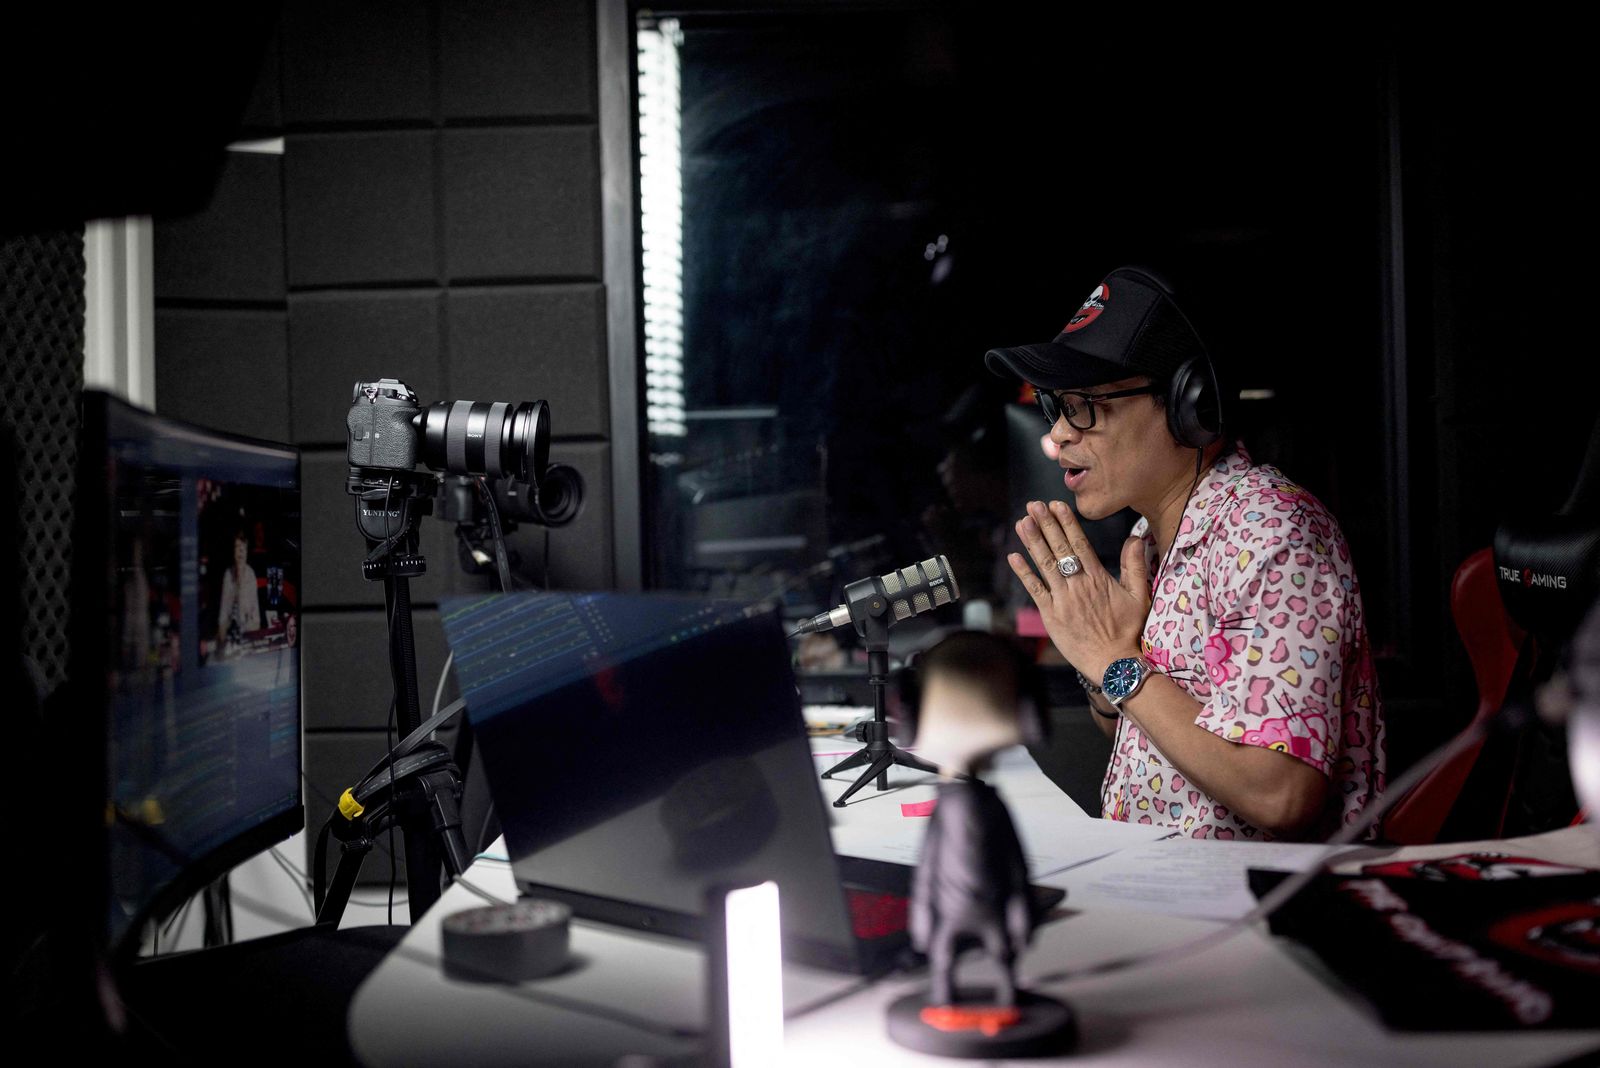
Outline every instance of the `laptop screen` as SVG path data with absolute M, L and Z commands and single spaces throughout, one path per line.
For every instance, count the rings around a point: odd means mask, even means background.
M 520 885 L 568 902 L 583 917 L 696 938 L 705 895 L 714 885 L 774 879 L 779 883 L 786 945 L 794 956 L 827 966 L 855 968 L 857 956 L 783 632 L 776 616 L 723 602 L 672 596 L 605 593 L 522 593 L 445 601 L 444 621 L 457 675 Z

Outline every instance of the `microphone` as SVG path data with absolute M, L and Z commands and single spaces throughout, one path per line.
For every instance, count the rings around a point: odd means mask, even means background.
M 860 580 L 845 586 L 846 603 L 802 622 L 789 634 L 790 638 L 853 624 L 860 635 L 866 637 L 866 620 L 887 615 L 886 626 L 892 626 L 914 615 L 921 614 L 959 599 L 959 589 L 946 557 L 942 554 L 884 575 Z

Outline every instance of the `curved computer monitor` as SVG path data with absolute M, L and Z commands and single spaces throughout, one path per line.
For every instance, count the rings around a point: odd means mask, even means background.
M 84 392 L 73 548 L 72 703 L 86 766 L 99 766 L 104 816 L 104 944 L 112 954 L 136 953 L 145 921 L 161 917 L 237 864 L 303 828 L 299 641 L 301 516 L 299 453 L 294 447 L 230 435 L 162 418 L 99 392 Z

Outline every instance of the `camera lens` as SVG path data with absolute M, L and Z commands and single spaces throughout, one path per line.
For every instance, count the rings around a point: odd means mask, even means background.
M 548 406 L 543 400 L 512 405 L 505 402 L 444 401 L 430 405 L 423 414 L 421 460 L 429 468 L 454 474 L 473 474 L 496 478 L 509 477 L 522 482 L 537 482 L 543 478 L 548 464 L 550 425 Z
M 541 520 L 546 526 L 557 527 L 571 522 L 577 515 L 583 500 L 583 481 L 577 470 L 569 465 L 557 463 L 550 466 L 547 470 L 545 478 L 538 483 L 538 510 L 541 514 Z

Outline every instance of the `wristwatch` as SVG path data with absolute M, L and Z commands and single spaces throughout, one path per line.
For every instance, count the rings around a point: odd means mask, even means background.
M 1119 706 L 1139 689 L 1145 680 L 1153 672 L 1151 667 L 1142 657 L 1128 657 L 1113 661 L 1105 671 L 1102 682 L 1104 695 L 1108 702 L 1114 706 Z

